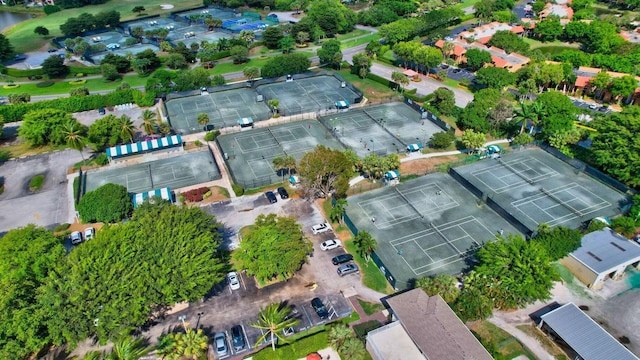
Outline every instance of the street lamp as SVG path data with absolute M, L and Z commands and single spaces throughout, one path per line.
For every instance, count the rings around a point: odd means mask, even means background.
M 375 154 L 375 143 L 373 139 L 370 139 L 370 141 L 372 144 L 372 150 Z
M 187 330 L 186 326 L 188 325 L 185 323 L 186 317 L 186 315 L 181 315 L 183 316 L 179 316 L 178 318 L 182 323 L 183 327 L 186 333 Z

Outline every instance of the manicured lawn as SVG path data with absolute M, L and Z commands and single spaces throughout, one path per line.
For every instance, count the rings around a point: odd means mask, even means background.
M 342 50 L 343 49 L 354 47 L 363 44 L 367 44 L 372 41 L 379 40 L 381 36 L 376 33 L 377 34 L 371 34 L 357 39 L 342 41 L 341 46 Z
M 353 84 L 357 88 L 361 90 L 367 98 L 371 101 L 379 101 L 383 99 L 387 99 L 395 96 L 398 94 L 386 86 L 372 80 L 368 79 L 363 79 L 356 75 L 350 73 L 348 69 L 338 71 L 339 74 L 346 80 Z
M 231 62 L 218 64 L 214 68 L 209 71 L 213 75 L 219 74 L 223 74 L 235 72 L 242 72 L 244 68 L 250 66 L 254 66 L 260 68 L 270 59 L 263 59 L 255 58 L 245 63 L 239 64 L 234 64 Z
M 510 334 L 493 324 L 487 321 L 481 321 L 474 324 L 471 329 L 481 340 L 482 343 L 493 356 L 496 352 L 500 354 L 506 359 L 512 359 L 518 356 L 523 355 L 532 360 L 536 358 L 515 338 Z
M 336 36 L 337 40 L 342 41 L 367 34 L 371 33 L 370 32 L 370 31 L 360 29 L 356 29 L 346 34 L 341 34 Z
M 45 178 L 44 175 L 37 175 L 32 178 L 30 182 L 29 189 L 32 191 L 36 191 L 41 189 L 44 183 Z
M 20 84 L 19 88 L 13 89 L 6 89 L 0 88 L 0 95 L 7 95 L 13 93 L 21 93 L 26 92 L 33 96 L 42 95 L 63 94 L 67 94 L 73 89 L 80 87 L 87 87 L 90 92 L 105 90 L 112 90 L 119 86 L 122 82 L 126 82 L 133 87 L 138 86 L 143 86 L 146 82 L 148 78 L 137 75 L 127 75 L 123 79 L 113 82 L 102 79 L 87 79 L 87 83 L 80 85 L 71 85 L 70 83 L 74 79 L 68 79 L 64 81 L 57 81 L 51 86 L 42 88 L 37 87 L 37 83 Z
M 352 239 L 344 241 L 344 246 L 348 253 L 352 254 L 360 270 L 363 284 L 372 289 L 382 293 L 389 294 L 392 292 L 389 284 L 384 276 L 380 271 L 373 261 L 365 261 L 359 254 L 357 247 Z
M 295 360 L 306 357 L 310 353 L 326 348 L 328 346 L 327 337 L 327 331 L 323 331 L 295 341 L 290 344 L 279 347 L 278 346 L 274 352 L 270 345 L 259 352 L 253 355 L 253 359 L 258 360 Z
M 376 313 L 385 309 L 385 307 L 381 304 L 369 302 L 358 299 L 357 299 L 359 304 L 361 305 L 364 311 L 367 315 L 372 315 Z
M 128 0 L 110 0 L 104 4 L 87 6 L 87 7 L 68 9 L 46 16 L 46 15 L 20 23 L 11 29 L 6 34 L 15 48 L 16 52 L 22 53 L 32 51 L 39 49 L 48 41 L 54 37 L 63 35 L 58 27 L 65 22 L 68 18 L 77 16 L 83 13 L 95 14 L 99 12 L 114 10 L 119 12 L 121 16 L 121 21 L 135 19 L 137 15 L 131 11 L 136 4 Z M 181 9 L 185 9 L 202 6 L 202 0 L 187 0 L 176 2 L 167 2 L 167 0 L 145 0 L 144 5 L 146 10 L 145 15 L 156 15 L 167 14 Z M 45 38 L 34 35 L 34 30 L 36 26 L 44 26 L 50 31 L 50 35 Z M 160 5 L 168 3 L 173 4 L 176 8 L 168 10 L 161 10 Z
M 67 148 L 67 146 L 56 146 L 50 145 L 39 147 L 31 147 L 28 143 L 24 142 L 19 144 L 3 146 L 2 150 L 7 151 L 11 154 L 11 158 L 16 158 L 24 156 L 33 155 L 49 152 L 56 150 L 61 150 Z

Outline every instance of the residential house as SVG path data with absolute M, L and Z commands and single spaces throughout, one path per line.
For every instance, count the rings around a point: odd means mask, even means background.
M 465 54 L 468 49 L 475 48 L 487 51 L 491 54 L 492 61 L 492 65 L 498 67 L 507 69 L 513 73 L 531 61 L 528 57 L 515 53 L 508 53 L 500 48 L 488 46 L 475 41 L 470 43 L 465 40 L 458 38 L 450 42 L 454 45 L 453 50 L 448 56 L 453 59 L 457 63 L 462 63 L 466 62 Z M 435 46 L 441 49 L 443 48 L 445 41 L 443 40 L 438 40 L 435 44 Z

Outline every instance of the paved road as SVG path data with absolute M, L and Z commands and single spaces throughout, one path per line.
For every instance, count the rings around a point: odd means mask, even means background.
M 432 93 L 440 87 L 444 87 L 454 92 L 456 105 L 460 107 L 464 107 L 473 100 L 473 94 L 464 91 L 457 88 L 447 86 L 433 79 L 422 77 L 422 81 L 417 83 L 412 81 L 407 87 L 407 89 L 412 89 L 416 88 L 418 93 L 424 95 Z M 376 63 L 372 63 L 371 72 L 387 79 L 391 79 L 391 74 L 395 71 L 402 71 L 402 69 Z

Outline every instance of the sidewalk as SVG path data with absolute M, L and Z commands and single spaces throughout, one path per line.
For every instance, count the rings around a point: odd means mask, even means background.
M 358 301 L 357 296 L 352 296 L 347 298 L 353 307 L 355 311 L 360 315 L 360 319 L 356 321 L 349 324 L 350 327 L 374 320 L 379 322 L 384 325 L 388 322 L 387 316 L 381 311 L 371 315 L 367 315 L 362 307 Z

